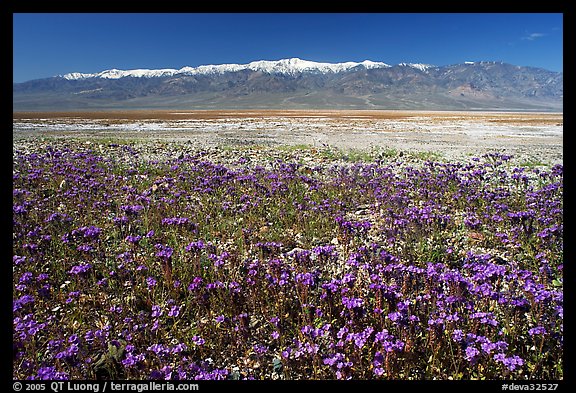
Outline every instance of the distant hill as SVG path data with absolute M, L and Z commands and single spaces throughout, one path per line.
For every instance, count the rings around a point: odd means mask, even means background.
M 490 61 L 474 62 L 444 66 L 404 63 L 392 66 L 385 63 L 372 61 L 337 63 L 319 63 L 294 58 L 275 61 L 258 61 L 247 64 L 230 64 L 155 70 L 109 70 L 94 74 L 74 73 L 13 84 L 13 111 L 47 110 L 150 109 L 385 109 L 563 111 L 563 73 Z

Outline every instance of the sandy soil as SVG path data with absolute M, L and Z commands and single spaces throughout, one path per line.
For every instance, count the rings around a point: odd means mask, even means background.
M 549 164 L 563 163 L 563 113 L 473 112 L 375 111 L 269 111 L 127 111 L 105 112 L 22 112 L 13 114 L 13 139 L 50 136 L 60 138 L 102 138 L 157 139 L 173 141 L 188 141 L 200 146 L 269 145 L 295 145 L 330 146 L 346 149 L 393 149 L 401 151 L 424 151 L 437 153 L 447 159 L 457 159 L 496 151 L 514 156 L 526 162 Z

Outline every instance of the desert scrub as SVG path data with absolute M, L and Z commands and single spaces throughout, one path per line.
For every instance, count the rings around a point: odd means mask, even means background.
M 115 145 L 100 150 L 91 145 L 54 141 L 48 148 L 36 151 L 13 151 L 13 377 L 17 379 L 112 378 L 145 379 L 563 379 L 563 166 L 557 165 L 547 170 L 511 166 L 510 157 L 495 153 L 461 162 L 420 161 L 416 166 L 398 156 L 366 162 L 328 161 L 320 154 L 297 158 L 307 150 L 289 150 L 291 161 L 264 149 L 247 161 L 246 152 L 222 151 L 226 158 L 212 159 L 214 151 L 172 154 L 163 159 L 146 159 L 141 146 Z

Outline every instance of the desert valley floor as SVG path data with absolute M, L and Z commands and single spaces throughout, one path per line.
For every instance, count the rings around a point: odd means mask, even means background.
M 511 155 L 526 162 L 549 164 L 561 163 L 563 159 L 563 113 L 479 112 L 369 111 L 294 110 L 198 111 L 177 110 L 169 111 L 143 111 L 76 112 L 19 112 L 13 114 L 13 142 L 31 137 L 121 139 L 153 139 L 172 142 L 185 141 L 198 147 L 307 145 L 318 148 L 331 147 L 342 149 L 385 149 L 398 151 L 431 152 L 450 160 L 495 151 Z

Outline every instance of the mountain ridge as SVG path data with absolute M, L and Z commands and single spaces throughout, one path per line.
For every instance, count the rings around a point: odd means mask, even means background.
M 237 72 L 243 70 L 261 71 L 271 73 L 292 75 L 307 72 L 336 73 L 346 71 L 352 68 L 359 67 L 363 67 L 366 69 L 392 67 L 386 63 L 367 60 L 360 62 L 346 62 L 338 63 L 316 62 L 305 60 L 298 58 L 291 58 L 274 61 L 261 60 L 252 62 L 245 64 L 235 64 L 203 65 L 196 67 L 192 67 L 186 66 L 179 69 L 145 69 L 123 70 L 114 69 L 106 70 L 96 73 L 83 73 L 75 72 L 62 75 L 57 75 L 65 79 L 73 80 L 93 78 L 116 79 L 124 77 L 146 77 L 144 78 L 184 75 L 221 74 L 227 72 Z
M 13 110 L 106 109 L 117 107 L 124 109 L 169 108 L 185 109 L 270 108 L 303 109 L 414 109 L 451 110 L 522 110 L 563 111 L 563 73 L 493 61 L 468 62 L 445 66 L 436 66 L 425 64 L 403 63 L 395 65 L 367 60 L 362 62 L 322 63 L 292 58 L 273 61 L 262 60 L 244 64 L 209 65 L 171 69 L 106 70 L 95 74 L 73 73 L 13 84 Z

